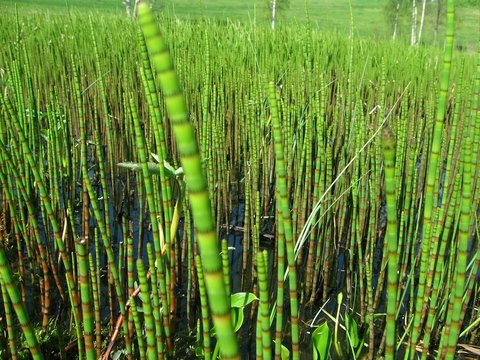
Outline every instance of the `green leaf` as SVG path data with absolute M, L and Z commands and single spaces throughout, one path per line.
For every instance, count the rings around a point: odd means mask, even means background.
M 118 163 L 117 166 L 128 169 L 134 171 L 140 172 L 141 170 L 141 164 L 132 162 L 120 162 L 122 163 Z M 153 163 L 150 164 L 152 164 L 156 167 L 158 167 L 158 165 Z
M 158 155 L 154 153 L 151 153 L 151 155 L 154 159 L 156 162 L 157 163 L 161 162 L 160 161 Z
M 183 167 L 179 167 L 178 169 L 174 169 L 168 162 L 164 160 L 164 172 L 167 177 L 173 179 L 177 178 L 179 176 L 184 174 Z M 125 168 L 134 171 L 138 172 L 142 171 L 141 164 L 133 162 L 122 162 L 117 164 L 117 166 Z M 160 166 L 158 163 L 148 162 L 147 165 L 150 173 L 156 175 L 160 175 Z M 153 154 L 152 155 L 158 162 L 158 157 Z
M 329 354 L 332 341 L 332 336 L 331 331 L 327 323 L 328 322 L 324 322 L 312 333 L 313 355 L 313 360 L 327 360 Z
M 115 352 L 112 356 L 112 360 L 116 360 L 120 359 L 121 356 L 126 354 L 126 351 L 124 350 L 119 350 Z
M 175 170 L 173 166 L 165 160 L 163 161 L 164 163 L 164 168 L 166 171 L 167 172 L 172 173 L 170 174 L 175 174 Z M 158 163 L 158 158 L 157 161 Z
M 176 169 L 174 173 L 176 177 L 177 176 L 182 175 L 184 174 L 183 167 L 180 167 Z
M 244 318 L 243 308 L 232 308 L 232 318 L 234 327 L 234 331 L 236 332 L 240 329 L 243 324 Z
M 231 307 L 234 308 L 242 308 L 248 305 L 252 302 L 256 300 L 260 300 L 252 293 L 246 292 L 240 292 L 231 295 Z
M 234 331 L 236 332 L 240 329 L 243 324 L 244 318 L 243 308 L 252 302 L 259 299 L 252 293 L 246 292 L 236 293 L 231 295 L 232 322 L 234 327 Z
M 290 350 L 282 344 L 281 345 L 281 360 L 289 360 L 290 358 Z M 276 344 L 276 342 L 277 341 L 273 340 L 273 343 Z
M 165 172 L 166 172 L 167 176 L 172 177 L 182 175 L 184 174 L 183 167 L 180 167 L 176 169 L 169 163 L 165 160 L 163 160 Z M 152 156 L 157 163 L 160 163 L 160 160 L 157 154 L 151 153 Z
M 272 309 L 270 313 L 270 316 L 269 323 L 271 327 L 276 316 L 276 306 L 277 302 L 275 301 L 273 304 Z
M 281 360 L 289 360 L 290 358 L 290 350 L 282 344 L 281 347 Z
M 357 348 L 360 342 L 360 340 L 358 332 L 358 326 L 354 319 L 347 313 L 345 314 L 346 318 L 345 321 L 347 332 L 348 330 L 349 337 L 351 344 L 354 349 L 358 349 Z

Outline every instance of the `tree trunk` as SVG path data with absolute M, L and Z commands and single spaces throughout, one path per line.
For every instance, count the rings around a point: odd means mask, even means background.
M 396 9 L 396 11 L 394 21 L 393 39 L 396 39 L 397 34 L 398 24 L 400 8 L 400 0 L 397 0 Z
M 441 0 L 437 0 L 437 11 L 434 28 L 433 42 L 433 46 L 436 46 L 436 44 L 438 32 L 439 21 L 441 13 Z
M 125 0 L 124 2 L 125 4 L 127 16 L 130 17 L 131 15 L 131 7 L 130 0 Z
M 417 44 L 419 44 L 421 40 L 422 32 L 424 24 L 425 13 L 426 7 L 426 0 L 423 0 L 422 9 L 422 13 L 421 17 L 420 26 L 417 39 Z
M 272 17 L 271 26 L 273 30 L 275 28 L 276 12 L 276 8 L 277 2 L 276 0 L 272 0 Z
M 135 0 L 134 11 L 134 16 L 137 17 L 138 9 L 138 5 L 140 4 L 141 0 Z
M 416 30 L 417 24 L 417 4 L 416 0 L 413 0 L 412 9 L 412 22 L 411 41 L 411 45 L 415 45 L 417 41 L 417 28 Z

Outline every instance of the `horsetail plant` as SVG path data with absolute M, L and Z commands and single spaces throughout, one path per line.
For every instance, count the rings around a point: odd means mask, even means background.
M 188 114 L 185 101 L 181 92 L 178 78 L 173 68 L 173 64 L 165 42 L 161 36 L 153 14 L 147 5 L 143 3 L 139 5 L 139 22 L 154 66 L 158 76 L 159 83 L 164 95 L 167 109 L 173 128 L 186 178 L 186 183 L 198 238 L 207 292 L 210 299 L 210 305 L 222 356 L 227 359 L 235 359 L 239 358 L 238 344 L 232 327 L 229 303 L 224 284 L 222 265 L 217 238 L 214 231 L 215 227 L 212 216 L 205 177 L 202 168 L 198 146 L 194 135 L 193 128 L 188 119 Z
M 44 358 L 39 346 L 36 335 L 31 325 L 26 309 L 25 304 L 22 302 L 20 294 L 16 285 L 13 279 L 11 270 L 8 264 L 8 260 L 4 250 L 1 246 L 0 248 L 0 277 L 2 289 L 6 289 L 15 312 L 22 328 L 22 330 L 27 340 L 28 346 L 34 360 L 43 360 Z
M 278 111 L 275 84 L 271 81 L 268 86 L 268 90 L 273 132 L 276 161 L 278 201 L 277 201 L 282 219 L 281 223 L 283 226 L 287 256 L 289 275 L 289 281 L 291 308 L 292 347 L 292 354 L 294 359 L 299 358 L 299 343 L 298 320 L 298 309 L 296 265 L 289 206 L 287 196 L 287 191 L 285 161 L 284 155 L 282 149 L 282 141 L 281 126 Z M 276 344 L 276 356 L 278 356 L 278 347 L 281 344 Z M 278 249 L 279 253 L 284 250 L 280 248 L 283 244 L 279 244 Z M 277 305 L 279 300 L 277 297 Z M 282 279 L 284 275 L 282 272 Z
M 446 5 L 447 13 L 447 22 L 446 45 L 444 55 L 443 66 L 438 103 L 433 132 L 433 137 L 431 147 L 429 152 L 430 156 L 428 163 L 428 168 L 426 181 L 426 185 L 423 233 L 422 249 L 420 257 L 420 271 L 419 286 L 415 308 L 414 324 L 412 337 L 412 346 L 417 343 L 429 301 L 428 300 L 430 294 L 431 284 L 431 278 L 427 279 L 427 273 L 433 273 L 427 268 L 435 266 L 433 261 L 429 263 L 431 236 L 433 226 L 432 221 L 432 216 L 439 194 L 434 192 L 438 170 L 438 163 L 442 141 L 442 135 L 445 117 L 448 87 L 450 80 L 450 72 L 452 59 L 454 27 L 454 0 L 448 0 Z
M 453 358 L 470 352 L 479 339 L 478 234 L 479 182 L 478 59 L 469 51 L 452 51 L 453 2 L 447 2 L 448 38 L 443 64 L 439 50 L 320 32 L 312 23 L 279 27 L 274 34 L 261 27 L 258 17 L 253 24 L 174 18 L 160 13 L 164 37 L 160 37 L 153 15 L 142 7 L 139 26 L 117 14 L 71 9 L 67 18 L 53 8 L 49 15 L 27 4 L 14 12 L 1 4 L 0 32 L 5 45 L 0 51 L 0 247 L 6 254 L 15 286 L 44 356 L 54 356 L 49 345 L 55 344 L 59 356 L 149 358 L 233 357 L 284 358 L 300 358 L 312 356 L 324 359 L 337 356 L 357 358 Z M 21 357 L 30 350 L 4 285 L 0 307 L 0 356 Z M 380 133 L 387 123 L 392 135 L 384 139 Z M 135 265 L 139 260 L 144 264 L 143 275 Z M 143 298 L 151 303 L 146 316 Z M 441 73 L 450 68 L 449 81 Z M 76 239 L 86 240 L 81 249 Z
M 388 262 L 387 307 L 386 344 L 385 359 L 391 360 L 395 359 L 396 334 L 397 288 L 398 279 L 397 277 L 398 263 L 397 244 L 398 240 L 397 231 L 397 220 L 395 171 L 395 143 L 391 130 L 387 129 L 382 141 L 384 150 L 385 162 L 385 177 L 387 205 L 387 233 L 385 241 L 388 243 Z
M 88 360 L 94 360 L 96 357 L 93 340 L 94 328 L 94 321 L 92 313 L 92 308 L 91 289 L 89 275 L 89 266 L 88 253 L 86 245 L 86 241 L 84 238 L 80 238 L 77 242 L 76 246 L 77 250 L 78 266 L 78 280 L 80 284 L 80 291 L 82 307 L 82 318 L 84 325 L 84 334 L 86 358 Z
M 199 290 L 200 302 L 201 306 L 202 326 L 202 331 L 203 339 L 202 337 L 203 349 L 203 355 L 205 360 L 211 360 L 211 352 L 210 329 L 209 318 L 207 297 L 206 292 L 201 261 L 200 256 L 196 256 L 195 261 L 197 272 Z

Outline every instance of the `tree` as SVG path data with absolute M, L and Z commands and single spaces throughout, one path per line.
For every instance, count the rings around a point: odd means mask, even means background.
M 129 18 L 132 14 L 131 4 L 131 0 L 124 0 L 124 4 L 126 8 L 126 13 Z M 141 0 L 136 0 L 134 1 L 133 16 L 137 17 L 137 13 L 138 5 L 142 2 L 144 2 Z M 150 1 L 150 7 L 152 7 L 153 3 L 153 1 Z
M 135 0 L 134 13 L 135 18 L 137 15 L 138 10 L 138 6 L 141 2 L 141 0 Z M 152 7 L 152 3 L 150 3 L 150 8 Z
M 417 43 L 418 44 L 419 44 L 421 40 L 422 32 L 424 24 L 425 15 L 426 5 L 426 0 L 423 0 L 422 9 L 422 13 L 420 23 L 420 27 L 418 32 Z
M 124 2 L 126 9 L 126 13 L 129 18 L 131 15 L 131 7 L 130 0 L 125 0 Z
M 411 45 L 415 45 L 417 41 L 417 1 L 415 0 L 413 0 L 412 9 L 412 17 L 411 36 Z
M 279 8 L 280 9 L 282 9 L 287 7 L 289 2 L 288 0 L 269 0 L 269 5 L 271 12 L 271 25 L 272 29 L 275 29 L 276 22 Z
M 396 8 L 394 22 L 393 39 L 395 39 L 397 35 L 398 23 L 400 11 L 400 0 L 397 0 L 396 3 Z
M 442 1 L 441 0 L 437 0 L 437 11 L 435 21 L 434 29 L 433 42 L 433 46 L 436 46 L 437 37 L 438 33 L 438 29 L 441 12 L 441 5 Z
M 271 25 L 273 30 L 275 28 L 276 12 L 276 8 L 277 2 L 276 0 L 272 0 L 272 16 Z
M 385 5 L 384 9 L 386 18 L 391 24 L 393 29 L 393 34 L 392 36 L 394 40 L 399 36 L 400 28 L 401 18 L 406 14 L 408 6 L 406 5 L 407 1 L 403 0 L 388 0 Z

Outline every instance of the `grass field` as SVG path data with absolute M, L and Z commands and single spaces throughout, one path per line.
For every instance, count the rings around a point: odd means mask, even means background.
M 241 1 L 219 0 L 210 1 L 204 0 L 156 0 L 156 8 L 181 18 L 205 18 L 223 20 L 229 19 L 237 21 L 258 23 L 268 25 L 270 14 L 267 0 L 247 0 Z M 288 0 L 287 5 L 280 9 L 277 24 L 307 23 L 307 19 L 322 30 L 349 33 L 351 28 L 351 22 L 349 0 Z M 370 37 L 376 39 L 389 39 L 392 35 L 392 14 L 388 15 L 386 8 L 387 0 L 351 0 L 353 19 L 356 33 L 363 37 Z M 458 3 L 456 13 L 456 47 L 464 50 L 475 51 L 480 31 L 480 1 L 474 0 L 465 0 Z M 62 10 L 68 7 L 74 9 L 87 9 L 95 11 L 123 12 L 124 8 L 121 0 L 16 0 L 0 0 L 0 6 L 17 4 L 21 8 Z M 427 6 L 425 26 L 422 39 L 424 44 L 432 44 L 436 3 L 429 1 Z M 410 38 L 411 20 L 410 8 L 402 10 L 399 32 L 399 36 L 402 41 L 408 42 Z M 439 38 L 444 39 L 445 23 L 445 16 L 441 16 Z M 419 4 L 419 17 L 420 19 L 421 4 Z

